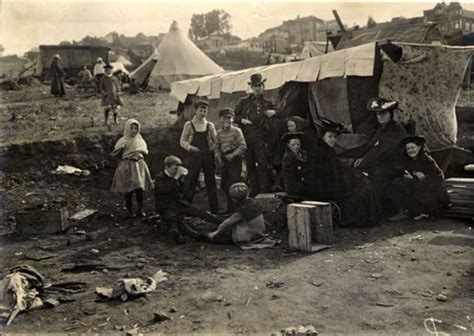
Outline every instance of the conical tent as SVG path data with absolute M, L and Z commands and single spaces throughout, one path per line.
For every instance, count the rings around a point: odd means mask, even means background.
M 156 51 L 157 55 L 153 55 L 131 74 L 131 77 L 135 79 L 139 85 L 143 84 L 143 79 L 148 81 L 148 86 L 155 88 L 169 89 L 172 82 L 187 79 L 224 72 L 224 69 L 214 62 L 205 54 L 180 30 L 176 21 L 173 21 L 168 34 L 163 39 Z M 152 68 L 148 76 L 144 76 L 145 70 Z M 158 61 L 154 61 L 157 57 Z M 153 67 L 150 66 L 155 63 Z
M 155 49 L 153 53 L 136 69 L 130 74 L 130 78 L 135 80 L 138 86 L 143 87 L 143 88 L 147 86 L 149 77 L 155 66 L 159 57 L 159 55 L 156 49 Z

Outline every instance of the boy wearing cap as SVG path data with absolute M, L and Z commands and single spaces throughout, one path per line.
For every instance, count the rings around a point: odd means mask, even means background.
M 102 93 L 102 105 L 104 108 L 104 117 L 105 125 L 109 125 L 109 114 L 111 110 L 113 112 L 114 122 L 116 124 L 118 124 L 118 108 L 124 104 L 119 94 L 120 90 L 120 83 L 118 79 L 112 74 L 113 68 L 109 63 L 104 67 L 105 71 L 105 76 L 100 79 L 99 88 Z
M 94 67 L 93 70 L 93 74 L 95 78 L 96 82 L 96 87 L 97 91 L 96 94 L 99 93 L 100 93 L 100 87 L 99 87 L 101 79 L 104 77 L 105 73 L 104 65 L 103 61 L 101 57 L 99 57 L 98 59 L 97 57 L 97 62 Z
M 184 244 L 183 234 L 187 232 L 183 222 L 184 216 L 199 217 L 211 223 L 218 224 L 222 221 L 222 219 L 207 213 L 198 208 L 193 206 L 185 201 L 182 196 L 184 183 L 183 179 L 188 173 L 187 169 L 183 166 L 181 159 L 175 156 L 169 156 L 165 158 L 163 171 L 159 173 L 155 180 L 155 209 L 160 215 L 166 227 L 166 231 L 177 244 Z
M 216 162 L 222 173 L 221 188 L 225 193 L 227 201 L 227 208 L 225 212 L 228 213 L 234 211 L 236 206 L 229 194 L 229 189 L 231 185 L 241 180 L 242 168 L 242 159 L 245 153 L 247 146 L 242 132 L 239 128 L 232 125 L 234 116 L 234 111 L 230 108 L 226 108 L 219 111 L 219 116 L 223 127 L 217 131 L 215 150 Z
M 267 148 L 270 142 L 273 128 L 270 121 L 276 113 L 273 107 L 272 102 L 264 98 L 263 94 L 264 84 L 265 81 L 260 74 L 252 74 L 249 84 L 252 90 L 250 95 L 241 99 L 235 107 L 235 120 L 242 130 L 247 144 L 246 159 L 250 186 L 252 190 L 251 194 L 255 195 L 261 192 L 271 192 L 271 176 L 269 164 L 269 154 Z
M 217 190 L 215 176 L 215 163 L 214 150 L 216 138 L 216 130 L 214 124 L 206 119 L 208 111 L 209 103 L 205 100 L 198 100 L 195 105 L 196 112 L 194 117 L 184 125 L 180 140 L 180 146 L 188 152 L 187 165 L 189 168 L 189 173 L 186 179 L 185 192 L 184 198 L 192 204 L 196 187 L 200 172 L 203 171 L 209 204 L 210 213 L 217 213 L 218 207 Z

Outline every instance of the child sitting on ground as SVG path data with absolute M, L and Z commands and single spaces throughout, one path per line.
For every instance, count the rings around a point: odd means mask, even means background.
M 232 185 L 229 189 L 229 193 L 237 207 L 234 213 L 228 218 L 221 223 L 215 231 L 208 233 L 204 233 L 198 232 L 194 229 L 187 227 L 188 231 L 187 233 L 198 239 L 211 242 L 224 243 L 234 243 L 237 245 L 251 244 L 258 243 L 265 239 L 268 245 L 269 240 L 265 231 L 265 221 L 263 215 L 263 209 L 261 205 L 252 198 L 249 198 L 249 187 L 244 183 L 239 182 Z
M 148 154 L 147 145 L 140 133 L 140 123 L 134 119 L 129 119 L 125 124 L 123 137 L 120 138 L 115 145 L 112 155 L 115 156 L 121 155 L 121 159 L 115 173 L 111 189 L 114 192 L 125 193 L 126 206 L 129 217 L 134 217 L 132 200 L 133 192 L 135 192 L 138 209 L 136 213 L 139 217 L 145 216 L 143 209 L 143 191 L 153 189 L 153 184 L 148 167 L 143 156 Z

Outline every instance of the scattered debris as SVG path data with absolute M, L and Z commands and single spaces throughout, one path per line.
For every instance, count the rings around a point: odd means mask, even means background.
M 82 177 L 86 177 L 90 176 L 90 171 L 88 170 L 84 170 L 71 166 L 67 165 L 61 166 L 61 165 L 56 168 L 56 170 L 52 171 L 53 174 L 70 175 L 74 175 Z
M 380 273 L 375 273 L 371 274 L 371 277 L 375 279 L 376 279 L 380 278 L 384 275 Z
M 313 284 L 311 285 L 318 287 L 322 286 L 324 283 L 323 281 L 314 281 L 310 283 Z
M 99 254 L 101 252 L 97 249 L 91 249 L 91 251 L 90 249 L 91 253 L 95 254 Z
M 92 216 L 93 215 L 98 212 L 98 210 L 92 209 L 85 209 L 76 213 L 72 216 L 69 219 L 73 221 L 81 221 L 88 217 Z
M 147 293 L 153 292 L 156 288 L 157 284 L 167 280 L 166 273 L 160 270 L 152 277 L 121 279 L 117 282 L 114 288 L 102 287 L 97 287 L 96 292 L 102 300 L 108 301 L 120 298 L 123 302 L 129 299 L 129 297 L 135 297 L 143 295 Z M 157 282 L 155 278 L 159 280 Z
M 163 322 L 167 320 L 171 320 L 171 319 L 168 315 L 161 311 L 157 312 L 154 312 L 154 314 L 153 321 L 156 322 L 160 323 Z
M 246 302 L 245 305 L 246 306 L 248 306 L 251 301 L 251 297 L 249 297 Z
M 447 296 L 443 295 L 444 294 L 439 294 L 436 298 L 437 302 L 438 301 L 444 302 L 448 300 Z
M 169 310 L 170 313 L 176 313 L 177 312 L 177 308 L 175 307 L 171 307 Z
M 281 330 L 281 335 L 284 336 L 296 335 L 301 336 L 316 336 L 319 334 L 316 330 L 312 325 L 308 324 L 309 325 L 301 325 L 297 327 L 289 327 Z
M 378 306 L 385 307 L 393 307 L 394 305 L 394 304 L 387 302 L 376 302 L 377 307 Z
M 28 252 L 25 256 L 26 259 L 37 261 L 45 260 L 53 258 L 58 256 L 58 254 L 39 251 L 36 251 L 32 252 Z
M 280 288 L 285 286 L 285 283 L 280 281 L 270 281 L 266 283 L 266 287 L 269 288 Z
M 116 265 L 112 266 L 107 266 L 103 264 L 70 264 L 62 268 L 62 272 L 71 273 L 81 273 L 95 271 L 103 271 L 104 269 L 113 270 L 119 270 L 127 268 L 127 266 Z

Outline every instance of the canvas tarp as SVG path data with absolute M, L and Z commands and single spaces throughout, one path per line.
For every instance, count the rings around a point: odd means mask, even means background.
M 212 99 L 218 99 L 221 93 L 248 92 L 249 88 L 248 82 L 251 75 L 255 73 L 260 73 L 266 79 L 265 86 L 266 90 L 272 90 L 281 87 L 286 83 L 291 81 L 302 82 L 313 82 L 327 78 L 353 76 L 372 76 L 373 72 L 375 55 L 375 42 L 361 46 L 343 50 L 297 62 L 272 65 L 236 71 L 172 83 L 171 88 L 171 92 L 181 103 L 186 100 L 187 95 L 208 96 Z
M 454 108 L 460 89 L 462 77 L 473 49 L 441 46 L 395 44 L 402 48 L 403 56 L 401 62 L 395 63 L 380 52 L 371 61 L 372 68 L 367 72 L 367 61 L 360 52 L 345 54 L 345 58 L 333 57 L 337 52 L 299 62 L 248 69 L 216 76 L 209 76 L 198 79 L 174 83 L 172 92 L 181 102 L 181 119 L 189 119 L 195 111 L 191 104 L 200 96 L 207 96 L 210 100 L 209 120 L 218 121 L 218 109 L 225 107 L 235 107 L 239 98 L 244 96 L 248 87 L 247 83 L 251 74 L 259 72 L 267 79 L 266 94 L 280 109 L 285 109 L 285 115 L 295 113 L 300 109 L 311 110 L 313 119 L 323 116 L 343 122 L 352 127 L 355 133 L 368 135 L 373 131 L 376 125 L 375 115 L 366 110 L 367 100 L 378 95 L 395 99 L 400 102 L 397 117 L 400 121 L 405 122 L 415 120 L 417 132 L 425 136 L 431 150 L 438 150 L 452 146 L 455 142 L 457 129 Z M 351 138 L 344 148 L 349 149 L 361 142 L 360 138 Z M 362 50 L 368 55 L 369 45 L 341 51 Z M 290 105 L 302 103 L 306 105 L 293 109 Z M 370 47 L 374 55 L 376 48 L 371 43 Z M 290 79 L 283 78 L 282 73 L 286 73 Z M 304 90 L 306 99 L 300 95 Z M 346 58 L 347 54 L 355 59 Z M 290 96 L 298 99 L 286 99 Z
M 416 132 L 426 137 L 428 147 L 432 150 L 439 150 L 452 147 L 456 143 L 457 125 L 455 110 L 456 102 L 459 96 L 462 82 L 472 53 L 472 49 L 462 48 L 449 48 L 414 45 L 400 45 L 403 49 L 403 55 L 401 60 L 395 63 L 388 59 L 384 60 L 383 72 L 380 81 L 379 89 L 380 95 L 399 101 L 397 116 L 401 122 L 405 122 L 412 118 L 416 123 Z

